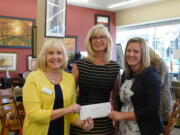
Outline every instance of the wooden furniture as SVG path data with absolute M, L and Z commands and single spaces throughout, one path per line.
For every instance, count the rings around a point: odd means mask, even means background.
M 11 87 L 11 91 L 1 90 L 0 91 L 0 102 L 1 108 L 0 108 L 2 128 L 1 133 L 1 135 L 8 135 L 9 131 L 14 132 L 16 134 L 18 134 L 20 129 L 21 129 L 23 125 L 23 120 L 25 119 L 21 115 L 21 111 L 19 106 L 23 106 L 22 103 L 17 103 L 14 88 L 13 84 Z
M 171 89 L 174 93 L 175 97 L 175 100 L 180 98 L 180 81 L 178 80 L 174 81 L 172 81 Z M 180 126 L 180 117 L 178 117 L 176 121 L 176 126 Z M 179 114 L 180 116 L 180 111 Z
M 165 134 L 163 135 L 171 135 L 172 130 L 176 123 L 177 118 L 179 117 L 180 105 L 180 98 L 178 99 L 177 99 L 173 106 L 173 108 L 172 112 L 170 116 L 170 118 L 167 125 L 165 129 Z

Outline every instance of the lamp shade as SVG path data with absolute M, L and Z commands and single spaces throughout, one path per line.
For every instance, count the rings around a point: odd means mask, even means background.
M 12 60 L 11 62 L 8 58 L 4 58 L 3 60 L 2 58 L 0 65 L 1 67 L 5 67 L 12 66 Z
M 176 59 L 180 59 L 180 49 L 176 49 L 178 50 L 174 50 L 173 53 L 173 58 Z

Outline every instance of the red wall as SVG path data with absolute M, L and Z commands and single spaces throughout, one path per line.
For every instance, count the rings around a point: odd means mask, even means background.
M 27 18 L 36 19 L 37 17 L 37 0 L 1 0 L 0 3 L 0 16 L 9 16 L 16 17 Z M 10 72 L 10 76 L 13 77 L 17 77 L 18 75 L 18 73 L 22 73 L 26 71 L 27 69 L 27 57 L 28 55 L 32 55 L 32 50 L 30 49 L 12 48 L 0 48 L 0 52 L 14 52 L 18 53 L 18 57 L 17 72 Z M 0 78 L 5 75 L 5 72 L 0 72 Z
M 73 35 L 78 37 L 78 50 L 81 51 L 85 51 L 85 49 L 84 45 L 86 36 L 88 31 L 91 27 L 95 25 L 95 14 L 109 15 L 110 17 L 110 33 L 112 37 L 114 44 L 113 54 L 115 54 L 115 47 L 116 35 L 115 18 L 115 14 L 114 12 L 110 12 L 99 10 L 69 5 L 67 5 L 66 24 L 66 34 L 69 35 Z M 29 18 L 36 19 L 37 15 L 37 8 L 36 10 L 37 4 L 37 0 L 1 0 L 0 5 L 0 15 L 5 16 L 11 16 L 16 17 Z M 0 52 L 17 52 L 18 54 L 18 59 L 17 72 L 10 72 L 11 77 L 14 77 L 18 75 L 18 73 L 22 73 L 26 71 L 27 69 L 27 56 L 32 54 L 32 50 L 30 49 L 25 49 L 17 48 L 19 49 L 11 48 L 0 48 Z M 5 72 L 0 72 L 0 78 L 5 75 Z M 113 59 L 115 59 L 115 55 L 113 55 Z
M 114 45 L 113 54 L 113 59 L 117 58 L 116 57 L 115 55 L 116 53 L 115 49 L 116 37 L 116 31 L 115 18 L 115 14 L 114 12 L 110 12 L 99 10 L 87 8 L 80 7 L 76 6 L 68 5 L 67 8 L 66 25 L 66 34 L 69 35 L 73 35 L 78 37 L 78 50 L 81 51 L 85 51 L 85 44 L 84 46 L 86 36 L 88 31 L 91 27 L 95 25 L 95 14 L 109 15 L 110 17 L 110 33 L 112 37 Z

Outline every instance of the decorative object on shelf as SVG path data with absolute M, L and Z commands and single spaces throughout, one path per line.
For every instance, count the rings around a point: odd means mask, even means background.
M 101 24 L 105 25 L 108 29 L 109 32 L 110 30 L 110 16 L 97 14 L 95 16 L 95 24 Z
M 2 53 L 1 51 L 0 56 L 0 65 L 3 64 L 4 59 L 9 59 L 5 61 L 9 61 L 9 63 L 8 70 L 11 71 L 16 71 L 17 69 L 17 53 L 9 53 L 11 52 L 7 53 Z M 7 69 L 7 67 L 0 66 L 0 71 L 6 71 Z
M 45 23 L 46 21 L 45 28 L 45 36 L 48 37 L 65 37 L 66 29 L 66 23 L 65 25 L 66 19 L 66 0 L 46 0 L 46 19 Z
M 34 19 L 26 18 L 21 18 L 5 16 L 0 16 L 0 47 L 15 48 L 32 48 L 32 27 L 35 23 L 35 21 Z
M 77 38 L 77 36 L 66 36 L 64 39 L 64 43 L 67 51 L 69 55 L 70 54 L 76 54 L 74 53 L 78 52 Z

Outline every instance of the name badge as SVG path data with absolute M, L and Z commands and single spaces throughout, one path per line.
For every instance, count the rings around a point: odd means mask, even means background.
M 46 88 L 42 88 L 42 90 L 43 92 L 51 95 L 52 93 L 52 91 L 51 90 Z

